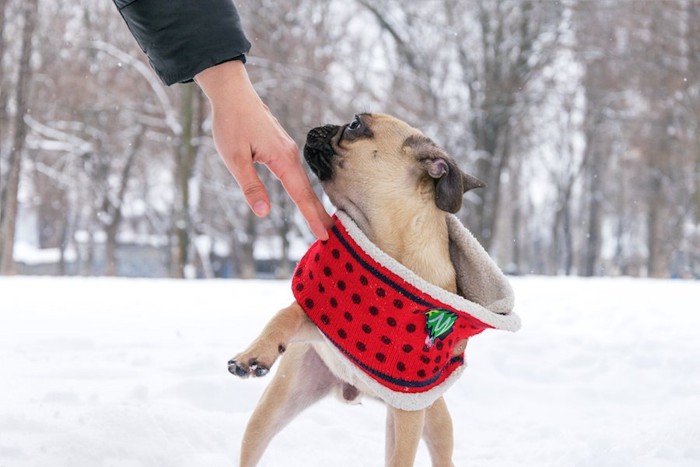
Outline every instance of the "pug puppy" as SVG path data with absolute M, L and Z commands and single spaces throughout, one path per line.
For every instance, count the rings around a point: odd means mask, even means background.
M 485 186 L 480 180 L 461 171 L 449 155 L 418 130 L 391 116 L 363 113 L 344 126 L 328 125 L 310 130 L 304 150 L 305 159 L 336 208 L 345 212 L 369 239 L 384 252 L 428 282 L 453 293 L 457 293 L 456 273 L 449 252 L 447 216 L 461 209 L 463 194 L 468 190 Z M 271 439 L 301 411 L 334 391 L 343 401 L 354 402 L 362 395 L 377 397 L 372 388 L 353 377 L 306 314 L 299 303 L 295 302 L 276 314 L 249 348 L 229 361 L 229 372 L 241 377 L 266 375 L 279 356 L 284 353 L 276 373 L 255 409 L 246 429 L 241 448 L 240 466 L 247 467 L 256 465 Z M 426 442 L 434 467 L 452 467 L 453 438 L 451 418 L 444 400 L 441 396 L 429 407 L 419 410 L 405 410 L 388 406 L 386 432 L 386 465 L 396 467 L 412 466 L 420 439 Z M 458 356 L 465 352 L 465 339 L 455 344 L 453 355 Z

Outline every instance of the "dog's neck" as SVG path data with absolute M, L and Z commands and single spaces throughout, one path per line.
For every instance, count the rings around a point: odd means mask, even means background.
M 368 238 L 383 251 L 427 281 L 451 292 L 456 292 L 456 274 L 450 258 L 446 213 L 437 209 L 421 210 L 417 212 L 409 212 L 400 209 L 392 211 L 378 210 L 374 213 L 365 213 L 357 218 L 351 216 Z

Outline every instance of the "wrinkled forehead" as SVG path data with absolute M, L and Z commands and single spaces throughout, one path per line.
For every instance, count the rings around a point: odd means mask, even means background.
M 375 135 L 381 134 L 383 138 L 395 138 L 398 140 L 403 141 L 410 136 L 419 135 L 423 135 L 420 131 L 404 122 L 403 121 L 389 115 L 383 114 L 366 114 L 366 117 L 369 121 L 369 126 Z

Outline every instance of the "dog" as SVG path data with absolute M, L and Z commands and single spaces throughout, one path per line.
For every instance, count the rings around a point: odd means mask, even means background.
M 423 133 L 400 120 L 388 115 L 361 113 L 348 124 L 317 127 L 309 131 L 304 149 L 305 159 L 339 213 L 334 231 L 340 242 L 336 248 L 317 241 L 317 250 L 310 250 L 306 261 L 298 265 L 293 282 L 296 301 L 276 314 L 249 347 L 229 361 L 229 371 L 238 377 L 265 376 L 282 353 L 279 367 L 253 413 L 245 431 L 240 454 L 241 467 L 256 466 L 272 438 L 301 411 L 334 391 L 344 401 L 355 402 L 363 395 L 387 402 L 386 465 L 393 467 L 413 466 L 420 438 L 425 441 L 434 467 L 452 466 L 453 424 L 440 387 L 423 387 L 424 381 L 449 385 L 458 376 L 469 337 L 487 327 L 514 329 L 518 326 L 512 313 L 512 294 L 497 267 L 489 262 L 485 251 L 479 250 L 478 261 L 456 262 L 451 234 L 465 192 L 486 186 L 480 180 L 461 171 L 450 156 Z M 427 303 L 419 290 L 411 288 L 418 282 L 448 302 L 457 296 L 495 319 L 456 321 L 458 313 L 437 308 L 417 309 L 415 303 Z M 405 328 L 416 337 L 411 342 L 396 334 L 398 328 Z M 375 274 L 379 263 L 389 263 L 391 271 Z M 423 350 L 415 368 L 408 368 L 410 356 L 419 354 Z M 359 354 L 370 354 L 371 364 L 355 361 Z M 361 253 L 353 238 L 368 246 L 370 253 Z M 464 234 L 470 248 L 479 249 L 473 237 Z M 376 304 L 388 302 L 397 309 L 390 312 Z M 385 282 L 370 285 L 368 277 L 375 275 Z M 354 279 L 336 278 L 345 268 Z M 379 315 L 380 323 L 364 322 L 371 315 Z M 320 259 L 319 253 L 330 249 L 327 260 Z M 405 285 L 396 274 L 412 277 Z M 456 322 L 469 333 L 454 331 Z M 468 283 L 458 279 L 463 274 L 471 276 Z M 403 376 L 414 371 L 416 382 Z M 472 272 L 474 268 L 483 270 L 483 278 Z M 415 394 L 402 393 L 415 386 Z M 389 299 L 387 293 L 394 293 L 398 298 Z M 396 323 L 404 315 L 409 321 Z M 350 359 L 363 368 L 359 372 Z M 330 320 L 340 324 L 332 329 Z M 365 292 L 352 290 L 364 287 Z

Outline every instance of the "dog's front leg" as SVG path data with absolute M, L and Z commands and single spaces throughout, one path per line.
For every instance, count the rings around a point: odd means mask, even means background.
M 387 466 L 392 467 L 413 467 L 418 446 L 423 430 L 426 410 L 406 411 L 390 407 L 389 408 L 387 427 L 389 429 L 393 428 L 393 433 L 387 433 L 387 449 L 392 448 L 390 452 L 387 452 Z
M 228 362 L 229 371 L 239 377 L 246 377 L 251 375 L 259 377 L 266 375 L 280 354 L 284 353 L 289 343 L 310 340 L 318 337 L 315 328 L 298 303 L 294 302 L 288 307 L 281 310 L 270 320 L 261 333 L 246 350 L 236 356 Z

